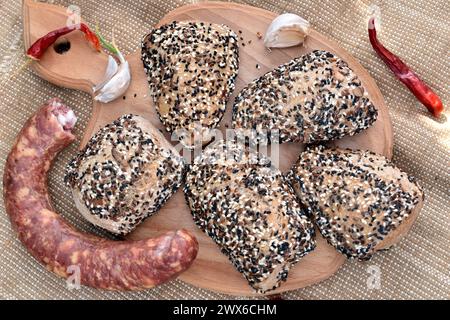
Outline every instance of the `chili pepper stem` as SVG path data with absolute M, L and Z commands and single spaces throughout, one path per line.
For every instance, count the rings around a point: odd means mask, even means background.
M 99 27 L 97 22 L 95 30 L 95 33 L 99 39 L 102 46 L 107 50 L 112 53 L 117 55 L 118 54 L 118 50 L 111 44 L 101 35 Z
M 118 57 L 121 63 L 121 64 L 125 63 L 125 59 L 122 54 L 119 50 L 115 42 L 114 30 L 113 28 L 112 35 L 112 44 L 113 46 L 117 52 Z

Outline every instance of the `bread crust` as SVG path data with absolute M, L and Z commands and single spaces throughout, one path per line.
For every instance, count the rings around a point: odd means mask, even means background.
M 345 61 L 330 52 L 321 50 L 315 50 L 278 67 L 250 83 L 237 95 L 233 107 L 233 118 L 232 126 L 256 141 L 263 143 L 272 130 L 279 131 L 279 143 L 294 142 L 311 143 L 336 139 L 349 135 L 353 135 L 371 126 L 377 118 L 378 111 L 370 100 L 362 82 Z
M 288 178 L 292 183 L 301 202 L 308 207 L 322 235 L 340 252 L 344 254 L 349 258 L 357 258 L 361 260 L 369 260 L 375 251 L 387 249 L 399 241 L 409 230 L 416 219 L 423 205 L 424 195 L 422 190 L 413 177 L 409 176 L 394 165 L 391 161 L 380 155 L 367 151 L 344 149 L 328 149 L 322 146 L 308 149 L 300 155 L 299 159 L 288 174 Z
M 66 171 L 65 181 L 72 189 L 73 198 L 80 213 L 90 222 L 115 234 L 126 234 L 133 230 L 140 222 L 157 211 L 180 186 L 184 172 L 184 163 L 183 159 L 176 150 L 152 124 L 141 116 L 131 115 L 125 115 L 98 131 L 69 164 Z
M 313 225 L 298 202 L 292 188 L 280 171 L 271 165 L 270 160 L 252 150 L 246 150 L 244 145 L 221 141 L 207 147 L 200 157 L 196 159 L 187 172 L 184 192 L 196 224 L 218 244 L 222 251 L 256 291 L 263 293 L 277 288 L 288 276 L 290 268 L 304 256 L 315 248 L 314 230 Z
M 239 61 L 238 40 L 236 35 L 228 26 L 210 23 L 193 21 L 176 21 L 153 29 L 142 41 L 142 60 L 150 87 L 150 91 L 157 111 L 161 121 L 169 132 L 174 133 L 185 146 L 191 148 L 209 142 L 209 131 L 217 126 L 224 114 L 227 101 L 234 89 L 239 67 Z

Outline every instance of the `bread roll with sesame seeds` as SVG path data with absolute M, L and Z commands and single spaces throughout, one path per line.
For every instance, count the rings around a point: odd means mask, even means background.
M 315 50 L 278 67 L 250 83 L 236 97 L 233 108 L 232 124 L 233 128 L 242 130 L 244 134 L 259 142 L 265 142 L 265 137 L 273 130 L 279 131 L 279 142 L 296 142 L 309 143 L 332 140 L 355 134 L 371 126 L 377 118 L 378 112 L 369 97 L 361 81 L 347 63 L 332 53 L 321 50 Z
M 256 291 L 262 293 L 275 289 L 287 278 L 290 268 L 304 256 L 315 248 L 314 230 L 313 225 L 299 204 L 292 188 L 279 170 L 271 165 L 270 160 L 254 151 L 245 149 L 243 145 L 220 141 L 210 146 L 196 159 L 187 172 L 184 192 L 196 224 L 218 244 L 222 251 Z
M 239 67 L 238 40 L 236 35 L 228 26 L 210 23 L 186 21 L 175 21 L 152 30 L 142 41 L 142 60 L 149 84 L 151 93 L 158 115 L 168 131 L 174 133 L 186 147 L 200 146 L 208 141 L 208 135 L 209 129 L 215 128 L 223 117 L 228 99 L 234 89 Z
M 133 230 L 141 221 L 157 211 L 180 186 L 184 172 L 184 161 L 177 151 L 151 123 L 142 117 L 134 115 L 124 115 L 98 131 L 68 165 L 66 170 L 65 181 L 72 189 L 74 201 L 81 214 L 92 223 L 115 234 L 126 234 Z
M 399 241 L 409 230 L 416 219 L 423 205 L 424 195 L 422 190 L 413 177 L 409 176 L 394 165 L 391 161 L 380 155 L 367 151 L 353 151 L 349 149 L 329 149 L 322 146 L 318 146 L 307 150 L 300 155 L 299 159 L 287 176 L 291 182 L 301 202 L 309 208 L 310 213 L 321 233 L 338 251 L 350 258 L 356 258 L 362 260 L 369 260 L 376 251 L 387 249 Z

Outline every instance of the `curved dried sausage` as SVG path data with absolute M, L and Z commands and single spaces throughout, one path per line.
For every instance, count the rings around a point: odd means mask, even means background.
M 114 241 L 80 232 L 67 223 L 61 216 L 54 211 L 49 200 L 47 185 L 47 173 L 53 160 L 59 152 L 76 139 L 71 132 L 75 118 L 73 112 L 57 99 L 52 99 L 38 110 L 26 123 L 18 136 L 6 162 L 3 182 L 5 206 L 13 227 L 21 241 L 32 255 L 50 270 L 63 277 L 68 277 L 71 273 L 71 265 L 79 268 L 80 283 L 92 287 L 114 290 L 132 290 L 150 288 L 172 279 L 191 265 L 198 252 L 198 244 L 195 238 L 184 230 L 169 232 L 159 237 L 136 241 Z

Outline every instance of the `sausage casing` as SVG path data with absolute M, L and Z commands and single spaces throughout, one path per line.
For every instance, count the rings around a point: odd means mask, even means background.
M 53 209 L 49 199 L 47 184 L 47 175 L 53 160 L 59 152 L 76 139 L 70 130 L 74 124 L 67 115 L 73 114 L 70 109 L 62 104 L 59 99 L 52 99 L 38 110 L 26 123 L 17 138 L 6 162 L 3 181 L 5 206 L 13 227 L 21 241 L 32 255 L 54 273 L 66 278 L 72 274 L 73 266 L 79 268 L 80 284 L 102 289 L 117 290 L 134 290 L 150 288 L 167 281 L 189 268 L 198 253 L 198 241 L 185 230 L 168 232 L 158 237 L 135 241 L 114 241 L 81 232 L 70 225 Z

